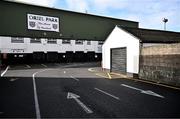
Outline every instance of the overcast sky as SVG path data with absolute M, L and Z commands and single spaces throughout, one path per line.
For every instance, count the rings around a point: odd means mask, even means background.
M 85 13 L 86 11 L 90 14 L 94 14 L 96 15 L 107 16 L 122 19 L 130 20 L 139 22 L 139 26 L 142 28 L 157 29 L 162 30 L 163 28 L 163 24 L 162 20 L 164 17 L 169 19 L 167 20 L 169 20 L 167 24 L 167 30 L 180 32 L 180 0 L 12 0 L 15 1 L 21 1 L 45 6 L 54 7 L 60 9 L 62 9 Z

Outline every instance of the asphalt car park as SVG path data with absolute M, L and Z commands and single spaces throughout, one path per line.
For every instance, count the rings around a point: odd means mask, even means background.
M 26 64 L 18 65 L 11 65 L 0 81 L 0 118 L 14 118 L 12 117 L 20 118 L 133 118 L 176 118 L 180 117 L 180 112 L 179 114 L 180 106 L 180 92 L 179 90 L 151 84 L 132 80 L 120 76 L 118 77 L 102 71 L 100 67 L 99 63 L 71 63 L 67 64 L 30 64 L 28 67 Z

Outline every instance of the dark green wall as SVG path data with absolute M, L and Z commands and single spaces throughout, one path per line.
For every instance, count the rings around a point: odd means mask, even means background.
M 138 27 L 138 22 L 135 22 L 117 19 L 104 17 L 73 12 L 68 11 L 49 8 L 23 4 L 21 3 L 17 3 L 5 1 L 0 1 L 0 36 L 9 36 L 30 37 L 40 37 L 61 38 L 80 39 L 101 40 L 105 40 L 106 38 L 115 26 L 116 25 L 121 25 L 131 27 Z M 60 25 L 60 32 L 37 31 L 33 30 L 28 30 L 27 27 L 27 13 L 34 14 L 48 16 L 59 17 Z M 46 32 L 46 36 L 45 37 L 44 32 Z

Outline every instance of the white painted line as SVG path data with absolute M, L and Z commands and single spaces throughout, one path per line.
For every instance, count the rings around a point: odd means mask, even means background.
M 117 100 L 120 100 L 119 97 L 115 96 L 104 91 L 100 89 L 96 88 L 94 88 L 95 90 L 100 91 L 100 92 L 105 94 Z
M 141 89 L 130 86 L 125 84 L 121 84 L 121 86 L 122 86 L 136 90 L 141 91 L 143 91 Z
M 64 71 L 64 75 L 66 72 L 67 71 Z
M 10 81 L 12 82 L 18 80 L 18 78 L 11 78 Z
M 144 91 L 141 91 L 141 93 L 153 96 L 161 98 L 165 98 L 165 97 L 154 92 L 150 90 L 145 90 L 147 91 L 142 90 Z
M 43 64 L 40 64 L 43 66 L 47 68 L 47 65 Z
M 67 99 L 73 99 L 82 107 L 85 112 L 89 114 L 92 113 L 93 113 L 93 111 L 87 107 L 84 103 L 79 100 L 78 98 L 80 98 L 80 96 L 73 93 L 68 92 L 67 97 Z
M 9 68 L 9 67 L 8 65 L 4 72 L 2 72 L 1 77 L 3 77 L 8 70 Z
M 77 81 L 78 81 L 80 80 L 72 76 L 70 76 L 71 78 Z
M 91 110 L 84 104 L 77 98 L 74 98 L 77 103 L 83 108 L 85 112 L 89 114 L 94 112 Z
M 54 69 L 47 69 L 43 70 L 36 72 L 32 75 L 33 81 L 34 97 L 35 102 L 36 116 L 37 119 L 41 119 L 40 111 L 38 99 L 36 85 L 35 78 L 36 74 L 46 71 L 51 70 L 56 70 Z
M 94 72 L 94 69 L 93 68 L 89 68 L 88 71 L 93 72 Z
M 31 68 L 31 66 L 30 65 L 26 65 L 27 68 Z
M 41 70 L 43 71 L 36 72 L 32 75 L 33 81 L 34 97 L 35 102 L 36 116 L 37 119 L 41 119 L 40 111 L 38 99 L 37 92 L 35 79 L 35 75 L 41 72 L 45 71 L 46 70 Z
M 125 84 L 121 84 L 121 86 L 122 86 L 132 89 L 139 91 L 141 92 L 139 93 L 147 94 L 148 95 L 155 96 L 161 98 L 165 98 L 165 97 L 154 92 L 150 90 L 144 90 L 130 86 Z

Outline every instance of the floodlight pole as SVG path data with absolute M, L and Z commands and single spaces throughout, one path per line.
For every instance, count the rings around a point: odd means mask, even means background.
M 166 30 L 166 24 L 168 21 L 168 19 L 164 18 L 163 17 L 164 26 L 164 30 Z
M 166 22 L 164 22 L 164 30 L 166 30 Z

